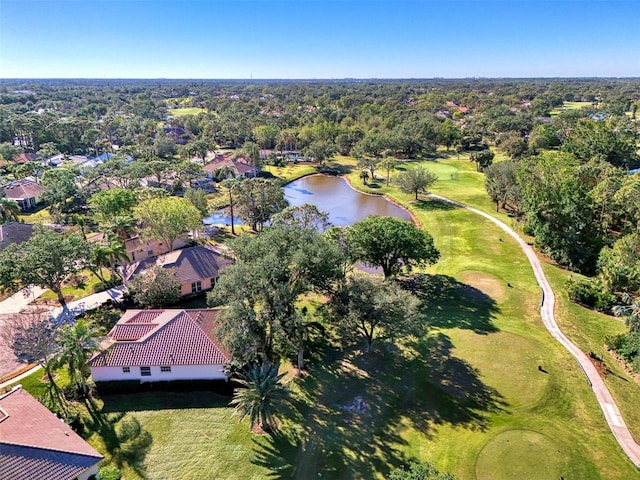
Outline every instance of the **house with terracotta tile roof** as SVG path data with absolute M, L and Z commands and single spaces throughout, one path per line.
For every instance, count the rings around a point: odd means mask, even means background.
M 107 335 L 112 344 L 105 350 L 95 355 L 89 362 L 93 380 L 99 385 L 103 382 L 120 381 L 159 382 L 193 380 L 229 380 L 223 368 L 231 359 L 230 354 L 222 347 L 215 335 L 217 309 L 188 310 L 165 309 L 163 310 L 128 310 Z
M 243 176 L 247 178 L 252 178 L 257 176 L 258 170 L 255 166 L 250 164 L 246 159 L 242 158 L 233 159 L 229 153 L 224 155 L 216 155 L 214 160 L 204 165 L 203 169 L 206 171 L 209 178 L 213 178 L 215 171 L 225 167 L 229 167 L 233 171 L 235 176 Z
M 31 180 L 23 179 L 14 181 L 2 186 L 2 189 L 5 197 L 9 199 L 17 202 L 23 212 L 34 209 L 41 201 L 41 196 L 44 189 L 41 185 Z
M 208 290 L 212 288 L 222 269 L 231 264 L 231 260 L 211 246 L 197 245 L 192 247 L 176 250 L 130 264 L 124 268 L 123 275 L 125 285 L 135 277 L 157 266 L 164 268 L 174 268 L 181 285 L 181 295 L 186 296 Z
M 98 472 L 98 464 L 104 457 L 86 442 L 65 423 L 52 413 L 27 392 L 19 386 L 0 397 L 0 477 L 4 480 L 87 480 L 91 477 L 96 479 Z

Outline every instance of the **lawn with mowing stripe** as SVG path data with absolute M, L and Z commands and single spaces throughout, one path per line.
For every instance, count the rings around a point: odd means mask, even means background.
M 582 102 L 584 101 L 564 101 L 562 107 L 558 107 L 551 110 L 550 115 L 554 116 L 558 115 L 564 111 L 569 110 L 577 110 L 586 107 L 592 107 L 593 103 L 588 101 Z
M 239 423 L 239 417 L 233 414 L 233 409 L 228 407 L 229 398 L 220 396 L 214 393 L 198 391 L 181 393 L 161 392 L 106 396 L 102 413 L 116 413 L 125 412 L 136 417 L 153 438 L 152 446 L 145 459 L 147 478 L 157 480 L 197 480 L 207 478 L 225 480 L 266 478 L 269 470 L 253 463 L 255 445 L 261 445 L 261 439 L 250 434 L 247 422 Z M 128 480 L 140 478 L 135 472 L 128 470 L 124 474 Z

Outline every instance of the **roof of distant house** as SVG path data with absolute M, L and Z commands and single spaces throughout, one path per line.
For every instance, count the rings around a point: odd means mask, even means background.
M 5 196 L 9 199 L 17 200 L 38 197 L 43 191 L 43 187 L 34 181 L 24 179 L 14 181 L 2 186 Z
M 0 397 L 0 463 L 3 480 L 24 480 L 73 479 L 100 461 L 104 457 L 80 437 L 66 424 L 58 418 L 22 388 L 16 387 L 10 392 Z
M 217 170 L 225 166 L 230 167 L 239 175 L 254 171 L 255 167 L 247 162 L 247 160 L 243 158 L 233 159 L 228 155 L 223 156 L 218 154 L 215 159 L 204 166 L 203 169 L 209 173 L 213 173 Z
M 8 222 L 8 223 L 0 225 L 0 250 L 12 243 L 21 243 L 27 241 L 32 236 L 33 230 L 33 225 L 17 222 Z
M 213 248 L 209 246 L 198 245 L 192 247 L 176 250 L 151 258 L 146 259 L 132 264 L 126 269 L 125 276 L 127 280 L 155 266 L 160 266 L 164 268 L 175 268 L 177 277 L 182 284 L 195 282 L 207 278 L 215 278 L 219 276 L 219 271 L 223 268 L 231 264 L 231 260 L 224 256 Z
M 92 367 L 113 366 L 205 365 L 221 365 L 230 362 L 230 356 L 219 343 L 215 336 L 215 330 L 217 310 L 212 309 L 190 310 L 168 309 L 164 310 L 128 310 L 108 334 L 109 338 L 115 342 L 109 348 L 93 357 L 89 363 Z
M 13 161 L 16 163 L 26 163 L 32 161 L 36 161 L 39 157 L 37 154 L 33 153 L 22 153 Z

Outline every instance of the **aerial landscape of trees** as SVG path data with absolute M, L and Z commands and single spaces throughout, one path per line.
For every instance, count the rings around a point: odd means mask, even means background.
M 215 335 L 234 360 L 227 367 L 236 387 L 234 396 L 222 401 L 248 420 L 268 468 L 301 455 L 331 478 L 340 478 L 340 467 L 354 470 L 353 478 L 454 478 L 424 460 L 433 460 L 470 479 L 468 464 L 443 462 L 443 452 L 426 459 L 421 447 L 449 430 L 491 431 L 493 415 L 511 415 L 492 385 L 510 393 L 511 372 L 505 372 L 490 332 L 510 334 L 523 363 L 542 357 L 526 375 L 538 374 L 549 353 L 529 354 L 509 322 L 531 312 L 532 289 L 509 243 L 484 224 L 471 225 L 458 208 L 437 203 L 430 191 L 475 207 L 509 223 L 554 270 L 554 288 L 570 335 L 586 338 L 580 348 L 616 371 L 640 371 L 639 295 L 640 291 L 640 131 L 636 116 L 640 98 L 640 81 L 629 79 L 432 80 L 392 81 L 141 81 L 134 80 L 0 81 L 0 187 L 0 224 L 36 224 L 30 238 L 0 250 L 0 286 L 5 296 L 31 285 L 51 290 L 49 299 L 66 310 L 69 300 L 120 285 L 133 258 L 131 244 L 158 242 L 166 252 L 200 243 L 218 247 L 233 261 L 213 280 L 210 292 L 183 300 L 175 269 L 155 267 L 127 282 L 125 304 L 137 308 L 218 308 Z M 7 341 L 21 362 L 44 365 L 50 406 L 71 421 L 85 422 L 86 433 L 107 429 L 73 411 L 78 398 L 91 413 L 99 401 L 86 366 L 109 322 L 96 325 L 90 318 L 66 323 L 27 313 L 22 321 L 15 321 Z M 387 196 L 410 211 L 414 222 L 374 214 L 347 227 L 332 227 L 328 214 L 315 204 L 290 205 L 283 185 L 306 174 L 344 175 L 355 190 Z M 38 206 L 26 210 L 8 197 L 17 181 L 36 183 Z M 145 434 L 147 412 L 129 426 L 144 452 L 154 447 Z M 230 228 L 203 226 L 203 219 L 218 211 L 230 214 Z M 550 361 L 551 374 L 536 382 L 560 382 L 561 369 Z M 369 447 L 349 429 L 371 433 Z M 236 165 L 254 169 L 244 176 Z

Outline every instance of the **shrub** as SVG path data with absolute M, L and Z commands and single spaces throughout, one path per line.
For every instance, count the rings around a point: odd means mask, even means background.
M 606 343 L 610 349 L 615 350 L 631 367 L 636 372 L 640 371 L 640 332 L 632 332 L 632 333 L 616 335 L 605 339 Z
M 120 480 L 122 476 L 121 470 L 112 465 L 107 465 L 99 469 L 99 476 L 101 480 Z
M 585 278 L 576 280 L 570 278 L 566 284 L 567 292 L 570 300 L 581 305 L 591 308 L 601 312 L 609 312 L 617 300 L 616 296 L 607 291 L 599 280 Z

